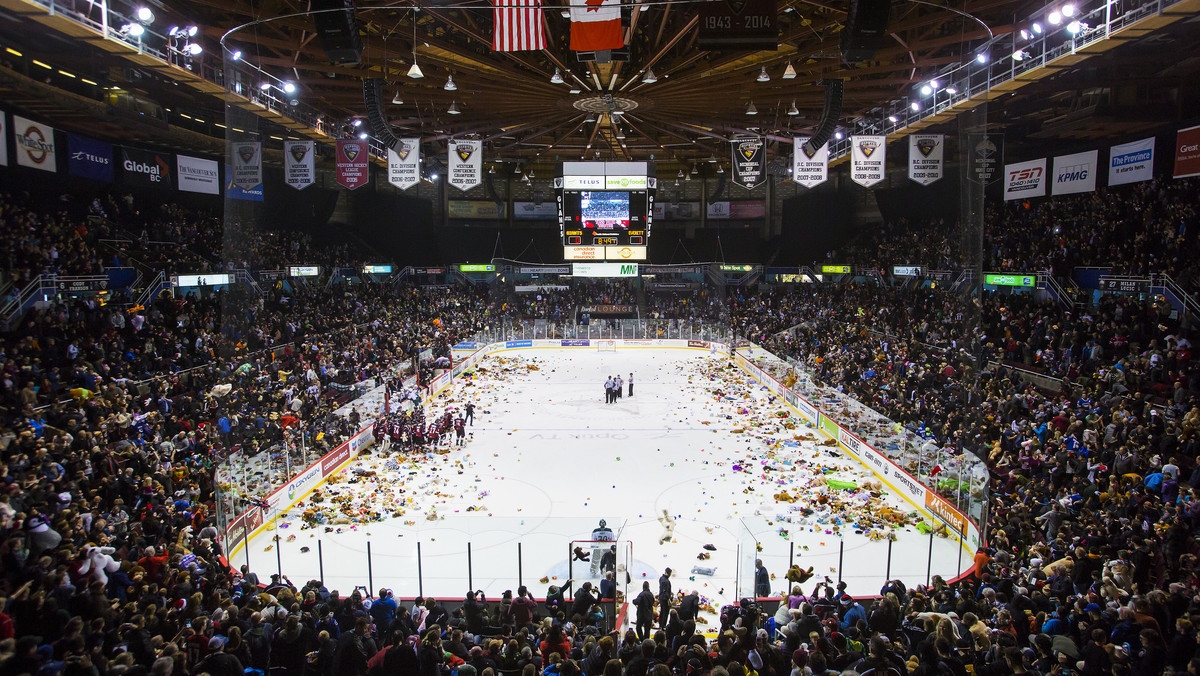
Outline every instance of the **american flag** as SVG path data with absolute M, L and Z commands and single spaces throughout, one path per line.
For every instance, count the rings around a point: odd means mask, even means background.
M 541 0 L 494 0 L 494 33 L 493 48 L 497 51 L 520 51 L 545 49 L 546 45 L 541 12 Z

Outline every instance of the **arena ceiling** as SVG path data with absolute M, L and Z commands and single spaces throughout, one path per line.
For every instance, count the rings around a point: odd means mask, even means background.
M 147 0 L 160 30 L 173 23 L 199 25 L 205 68 L 220 68 L 218 41 L 237 26 L 258 22 L 229 36 L 227 46 L 242 52 L 243 70 L 257 68 L 280 81 L 296 82 L 299 105 L 322 113 L 335 135 L 351 120 L 364 118 L 363 79 L 385 80 L 383 110 L 396 136 L 420 135 L 428 145 L 470 135 L 486 140 L 488 160 L 653 159 L 672 170 L 716 158 L 726 162 L 728 137 L 743 132 L 761 133 L 778 142 L 768 153 L 789 154 L 791 136 L 812 131 L 822 115 L 825 79 L 845 79 L 842 123 L 886 115 L 884 106 L 983 51 L 997 68 L 1010 58 L 1015 34 L 1046 14 L 1052 4 L 1011 0 L 981 0 L 945 4 L 937 0 L 894 0 L 886 42 L 872 59 L 852 64 L 842 60 L 839 47 L 850 0 L 779 0 L 777 50 L 717 51 L 698 49 L 698 6 L 689 0 L 626 5 L 624 31 L 628 57 L 608 63 L 583 62 L 566 46 L 570 25 L 558 6 L 543 13 L 549 48 L 535 52 L 503 53 L 492 50 L 492 11 L 485 0 L 447 0 L 415 7 L 413 0 L 361 1 L 356 14 L 364 41 L 363 63 L 352 67 L 329 63 L 304 0 Z M 1153 31 L 1130 31 L 1102 49 L 1041 70 L 1038 76 L 989 94 L 989 125 L 1009 131 L 1009 142 L 1109 138 L 1189 118 L 1197 104 L 1196 85 L 1200 59 L 1193 55 L 1200 0 L 1183 0 Z M 249 109 L 253 105 L 201 76 L 134 52 L 125 44 L 90 36 L 30 0 L 0 0 L 0 42 L 18 45 L 31 57 L 111 82 L 175 111 L 167 120 L 122 116 L 112 105 L 103 115 L 66 97 L 42 97 L 36 79 L 12 83 L 0 79 L 0 94 L 73 130 L 207 153 L 219 148 L 219 139 L 176 133 L 178 128 L 220 137 L 212 122 L 222 119 L 226 99 Z M 271 134 L 322 138 L 318 132 L 273 113 Z M 606 95 L 628 110 L 620 117 L 600 112 Z M 908 129 L 933 128 L 952 119 L 950 113 Z M 405 77 L 415 55 L 425 78 Z M 651 68 L 658 81 L 643 82 Z M 783 78 L 789 63 L 797 76 Z M 751 102 L 759 114 L 745 115 Z M 444 88 L 451 76 L 458 89 Z M 564 82 L 550 82 L 557 70 Z M 770 80 L 758 80 L 765 67 Z M 462 113 L 449 115 L 451 103 Z M 191 124 L 203 117 L 209 126 Z
M 857 117 L 906 92 L 925 77 L 970 58 L 986 40 L 1012 32 L 1015 18 L 1030 7 L 1013 0 L 985 0 L 967 3 L 968 11 L 988 26 L 931 3 L 895 2 L 886 45 L 870 60 L 848 65 L 840 56 L 839 43 L 847 15 L 848 0 L 780 0 L 778 49 L 774 51 L 709 51 L 696 48 L 699 22 L 697 4 L 686 2 L 626 6 L 624 31 L 629 60 L 608 63 L 580 62 L 567 45 L 570 24 L 558 8 L 543 11 L 548 48 L 538 52 L 501 53 L 492 50 L 492 12 L 485 1 L 423 3 L 415 13 L 412 1 L 360 2 L 357 15 L 364 37 L 363 64 L 351 67 L 332 66 L 315 36 L 312 17 L 279 18 L 233 34 L 227 42 L 252 62 L 300 85 L 301 100 L 339 118 L 363 115 L 362 78 L 385 78 L 385 110 L 397 134 L 417 132 L 434 139 L 476 133 L 504 156 L 561 155 L 563 159 L 600 155 L 605 158 L 700 160 L 728 152 L 721 142 L 735 132 L 755 131 L 789 140 L 794 132 L 811 131 L 822 114 L 825 78 L 846 79 L 843 118 Z M 168 4 L 202 24 L 207 35 L 217 39 L 230 28 L 262 18 L 304 12 L 309 4 L 302 1 L 170 0 Z M 606 94 L 627 110 L 621 126 L 603 112 Z M 426 77 L 416 80 L 405 77 L 414 53 Z M 789 63 L 797 75 L 790 80 L 782 77 Z M 651 68 L 658 82 L 642 82 Z M 458 90 L 444 89 L 451 76 Z M 757 80 L 765 67 L 771 80 Z M 462 113 L 446 113 L 452 102 Z M 564 83 L 550 82 L 557 70 Z M 759 114 L 745 114 L 752 102 Z

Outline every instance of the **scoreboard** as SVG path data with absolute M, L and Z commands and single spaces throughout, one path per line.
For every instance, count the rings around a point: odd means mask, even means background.
M 561 175 L 555 179 L 557 208 L 565 260 L 645 260 L 648 240 L 651 231 L 656 179 L 647 175 L 650 166 L 644 162 L 567 162 L 562 165 Z

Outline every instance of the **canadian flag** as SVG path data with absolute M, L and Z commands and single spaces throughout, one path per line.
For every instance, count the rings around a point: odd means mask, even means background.
M 621 27 L 621 11 L 620 0 L 570 0 L 571 35 L 570 48 L 576 51 L 595 51 L 619 49 L 625 45 Z

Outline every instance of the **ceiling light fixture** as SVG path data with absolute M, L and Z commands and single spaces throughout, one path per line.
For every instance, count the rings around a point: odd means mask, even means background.
M 1069 18 L 1075 16 L 1076 12 L 1076 7 L 1072 4 L 1068 3 L 1062 7 L 1061 11 L 1062 15 Z
M 151 9 L 147 7 L 139 7 L 136 12 L 137 21 L 147 24 L 152 23 L 154 19 L 154 15 Z
M 897 123 L 899 121 L 898 120 L 897 116 L 893 115 L 889 115 L 888 118 L 889 122 L 893 123 Z
M 758 113 L 757 109 L 752 100 L 748 106 L 745 113 L 747 115 L 757 115 Z
M 417 27 L 417 20 L 414 15 L 413 25 L 412 58 L 412 65 L 407 73 L 408 78 L 419 79 L 425 77 L 419 66 L 417 61 L 416 52 L 417 39 L 416 35 Z
M 562 77 L 560 69 L 556 68 L 554 74 L 550 79 L 551 84 L 563 84 L 564 80 Z
M 1032 24 L 1033 33 L 1040 34 L 1043 32 L 1043 28 L 1041 24 L 1037 22 Z
M 447 114 L 455 115 L 462 114 L 458 107 L 456 101 L 452 101 L 452 102 L 447 110 Z
M 367 140 L 368 136 L 369 135 L 365 132 L 360 132 L 357 137 L 361 140 Z
M 976 61 L 981 64 L 986 64 L 989 59 L 988 55 L 985 53 L 980 53 L 976 55 Z
M 259 88 L 260 90 L 265 91 L 269 90 L 271 86 L 270 82 L 269 81 L 265 81 L 261 83 L 260 82 Z
M 725 173 L 724 170 L 723 165 L 718 165 L 716 172 L 717 174 L 721 174 Z
M 924 84 L 920 89 L 920 93 L 924 96 L 930 96 L 933 92 L 933 88 L 928 84 Z
M 185 47 L 185 51 L 192 56 L 199 56 L 203 52 L 203 48 L 200 44 L 196 43 L 190 43 Z
M 836 131 L 834 136 L 836 140 L 842 140 L 844 137 L 843 133 L 840 131 Z
M 657 82 L 658 79 L 651 68 L 647 68 L 642 80 L 643 84 L 651 84 Z
M 912 102 L 910 107 L 914 112 L 918 112 L 920 109 L 920 104 L 917 102 Z
M 787 113 L 790 116 L 798 116 L 800 113 L 796 104 L 795 101 L 793 101 Z
M 797 77 L 797 74 L 791 62 L 789 61 L 782 76 L 782 79 L 793 79 Z
M 398 105 L 402 105 L 404 102 L 401 96 L 399 91 L 397 90 L 392 101 L 393 104 Z
M 445 84 L 443 88 L 447 91 L 457 91 L 457 86 L 454 82 L 451 75 L 449 75 Z
M 769 74 L 765 66 L 763 66 L 760 73 L 756 79 L 759 82 L 767 82 L 771 79 Z
M 233 61 L 238 61 L 240 60 L 242 56 L 242 52 L 239 50 L 233 52 L 232 57 Z
M 291 82 L 285 82 L 282 88 L 285 93 L 291 94 L 296 91 L 296 85 Z
M 1050 13 L 1047 18 L 1049 23 L 1052 25 L 1059 25 L 1062 20 L 1062 15 L 1059 11 L 1055 10 Z

